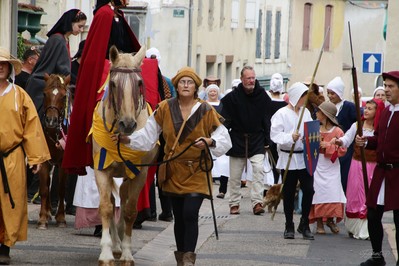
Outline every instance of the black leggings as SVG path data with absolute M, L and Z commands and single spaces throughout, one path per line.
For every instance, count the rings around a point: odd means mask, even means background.
M 309 218 L 310 208 L 311 208 L 314 191 L 313 184 L 313 176 L 310 176 L 306 169 L 299 170 L 289 170 L 286 177 L 283 188 L 283 203 L 285 216 L 287 225 L 293 222 L 293 216 L 296 187 L 299 179 L 301 189 L 303 193 L 302 206 L 302 218 L 307 219 Z M 285 170 L 281 170 L 281 175 L 284 176 Z
M 368 208 L 367 218 L 368 222 L 368 229 L 371 242 L 372 246 L 373 252 L 377 253 L 382 251 L 383 229 L 382 221 L 382 217 L 384 212 L 384 205 L 377 205 L 377 208 Z M 396 231 L 395 238 L 397 247 L 399 243 L 399 210 L 394 210 L 393 215 Z M 399 256 L 399 249 L 398 254 Z
M 174 218 L 174 232 L 177 249 L 177 251 L 188 252 L 194 252 L 197 244 L 198 236 L 198 222 L 199 210 L 201 206 L 203 201 L 203 197 L 170 197 L 171 200 Z

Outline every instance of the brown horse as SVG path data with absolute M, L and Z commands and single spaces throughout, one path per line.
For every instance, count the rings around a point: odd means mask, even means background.
M 100 199 L 99 212 L 101 216 L 103 229 L 101 243 L 101 253 L 99 257 L 99 265 L 114 265 L 114 257 L 120 256 L 120 261 L 125 265 L 134 265 L 134 260 L 132 254 L 132 232 L 133 224 L 137 216 L 137 203 L 140 192 L 146 181 L 148 167 L 134 168 L 128 168 L 123 161 L 128 161 L 134 164 L 144 164 L 153 162 L 157 155 L 158 147 L 148 152 L 133 151 L 122 144 L 118 147 L 124 160 L 118 155 L 117 146 L 112 142 L 111 137 L 116 131 L 128 135 L 144 126 L 149 116 L 149 111 L 145 99 L 145 90 L 140 68 L 145 52 L 144 46 L 135 56 L 131 54 L 119 54 L 117 48 L 111 46 L 110 53 L 111 67 L 108 85 L 101 100 L 94 111 L 92 134 L 93 146 L 94 168 Z M 119 224 L 115 223 L 113 214 L 115 207 L 111 192 L 114 188 L 113 177 L 124 177 L 119 193 L 121 200 Z
M 66 109 L 68 106 L 69 96 L 67 92 L 67 86 L 70 81 L 70 76 L 65 77 L 54 74 L 49 75 L 45 74 L 46 87 L 44 89 L 44 103 L 43 101 L 44 116 L 42 122 L 43 129 L 47 143 L 52 159 L 43 164 L 39 172 L 40 186 L 39 192 L 41 199 L 41 206 L 37 228 L 40 229 L 48 229 L 48 221 L 51 217 L 50 208 L 51 210 L 50 195 L 50 175 L 55 165 L 58 167 L 59 186 L 58 191 L 58 206 L 55 218 L 58 227 L 66 227 L 64 202 L 65 194 L 65 189 L 67 176 L 61 167 L 63 156 L 63 149 L 61 144 L 64 140 L 62 135 L 66 134 L 67 113 Z
M 325 101 L 324 95 L 323 94 L 319 92 L 319 87 L 317 84 L 313 83 L 311 88 L 309 89 L 308 96 L 308 100 L 306 108 L 310 111 L 311 114 L 313 119 L 316 119 L 316 114 L 317 106 L 318 106 L 323 102 Z M 304 84 L 307 85 L 309 88 L 310 84 L 309 84 Z

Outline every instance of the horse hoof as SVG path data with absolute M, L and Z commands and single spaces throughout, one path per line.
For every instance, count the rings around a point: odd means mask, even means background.
M 134 266 L 135 265 L 134 261 L 120 261 L 120 265 L 123 266 Z
M 42 230 L 47 230 L 48 229 L 48 225 L 47 224 L 39 223 L 37 225 L 37 229 Z
M 67 227 L 66 222 L 57 222 L 57 227 L 62 228 L 66 228 Z
M 114 260 L 109 261 L 105 261 L 99 260 L 98 263 L 99 266 L 115 266 L 115 264 Z

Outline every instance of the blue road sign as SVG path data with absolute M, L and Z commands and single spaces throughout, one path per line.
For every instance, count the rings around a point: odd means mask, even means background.
M 382 73 L 382 53 L 363 53 L 363 57 L 362 72 L 365 73 L 378 74 Z

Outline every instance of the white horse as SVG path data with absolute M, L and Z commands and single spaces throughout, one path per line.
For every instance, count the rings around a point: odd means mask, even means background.
M 100 197 L 100 205 L 99 210 L 102 221 L 101 253 L 99 257 L 99 265 L 114 265 L 115 257 L 120 256 L 121 265 L 134 265 L 134 260 L 131 252 L 132 248 L 132 232 L 133 224 L 137 216 L 137 203 L 139 195 L 146 181 L 148 167 L 137 168 L 133 164 L 144 164 L 153 162 L 157 155 L 158 147 L 149 152 L 132 151 L 121 143 L 119 152 L 109 136 L 118 132 L 128 135 L 141 128 L 145 125 L 150 113 L 145 100 L 145 90 L 140 67 L 145 54 L 145 50 L 143 46 L 136 55 L 119 53 L 115 47 L 110 48 L 110 58 L 112 65 L 109 76 L 108 86 L 106 86 L 103 98 L 99 103 L 94 111 L 92 132 L 93 140 L 94 169 Z M 124 180 L 120 188 L 121 207 L 120 218 L 117 224 L 114 220 L 114 200 L 111 193 L 114 188 L 113 177 L 123 177 Z M 118 152 L 122 154 L 123 160 L 119 157 Z

